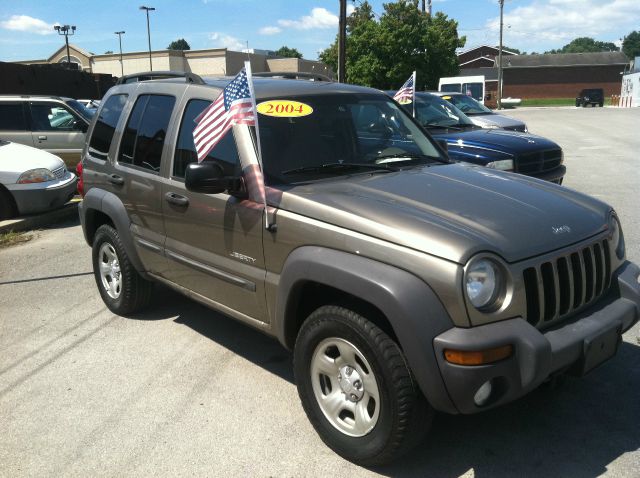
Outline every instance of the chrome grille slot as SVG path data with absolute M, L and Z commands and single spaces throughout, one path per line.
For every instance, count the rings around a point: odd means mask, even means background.
M 525 288 L 527 309 L 527 321 L 536 327 L 545 326 L 565 318 L 585 306 L 592 303 L 604 294 L 609 288 L 611 281 L 611 275 L 610 248 L 607 240 L 601 240 L 579 250 L 571 252 L 523 269 L 523 280 Z
M 56 169 L 52 171 L 54 175 L 57 179 L 63 179 L 66 174 L 66 168 L 64 165 L 63 167 Z

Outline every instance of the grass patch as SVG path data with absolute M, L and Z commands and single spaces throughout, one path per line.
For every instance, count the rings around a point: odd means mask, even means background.
M 575 98 L 532 98 L 530 99 L 523 99 L 520 105 L 521 107 L 534 106 L 575 106 Z
M 33 234 L 25 232 L 18 232 L 10 231 L 5 233 L 0 233 L 0 249 L 12 246 L 17 244 L 24 243 L 29 241 L 33 238 Z

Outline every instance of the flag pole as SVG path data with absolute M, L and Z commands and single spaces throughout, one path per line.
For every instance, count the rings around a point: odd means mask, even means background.
M 414 69 L 413 74 L 413 96 L 412 100 L 413 110 L 413 116 L 415 119 L 415 101 L 416 83 L 416 72 Z
M 257 156 L 258 162 L 262 176 L 263 186 L 264 184 L 264 173 L 261 149 L 260 132 L 259 133 L 258 114 L 256 104 L 256 100 L 252 77 L 252 73 L 250 61 L 246 61 L 244 62 L 251 99 L 254 116 L 255 129 L 257 148 Z M 262 188 L 264 192 L 263 197 L 265 223 L 265 227 L 268 231 L 272 229 L 268 216 L 267 202 L 266 197 L 266 188 Z

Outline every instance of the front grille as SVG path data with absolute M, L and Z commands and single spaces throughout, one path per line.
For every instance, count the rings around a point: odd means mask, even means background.
M 590 245 L 537 265 L 524 269 L 523 274 L 526 296 L 527 308 L 527 321 L 534 326 L 543 327 L 558 322 L 600 298 L 608 289 L 611 282 L 611 269 L 608 240 L 604 239 Z
M 67 171 L 66 166 L 63 166 L 63 167 L 56 169 L 52 171 L 54 175 L 57 179 L 61 179 L 65 177 Z
M 523 174 L 533 174 L 542 173 L 553 169 L 559 166 L 562 161 L 562 151 L 559 149 L 550 150 L 523 154 L 516 157 L 516 172 Z

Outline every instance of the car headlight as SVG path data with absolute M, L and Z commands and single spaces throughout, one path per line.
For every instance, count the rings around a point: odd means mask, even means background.
M 624 258 L 625 252 L 625 246 L 624 237 L 619 220 L 615 215 L 611 215 L 610 221 L 610 225 L 611 241 L 615 249 L 616 257 L 621 260 Z
M 514 162 L 511 158 L 507 160 L 501 160 L 489 162 L 486 166 L 487 167 L 500 170 L 505 170 L 512 171 L 514 168 Z
M 56 178 L 54 174 L 48 169 L 44 168 L 36 168 L 38 169 L 29 170 L 23 173 L 19 178 L 17 182 L 19 184 L 39 183 L 43 182 L 54 181 Z
M 500 268 L 497 263 L 489 259 L 480 259 L 471 263 L 467 269 L 465 275 L 465 289 L 468 299 L 475 308 L 482 310 L 490 309 L 494 306 L 500 297 L 503 286 L 504 279 Z

